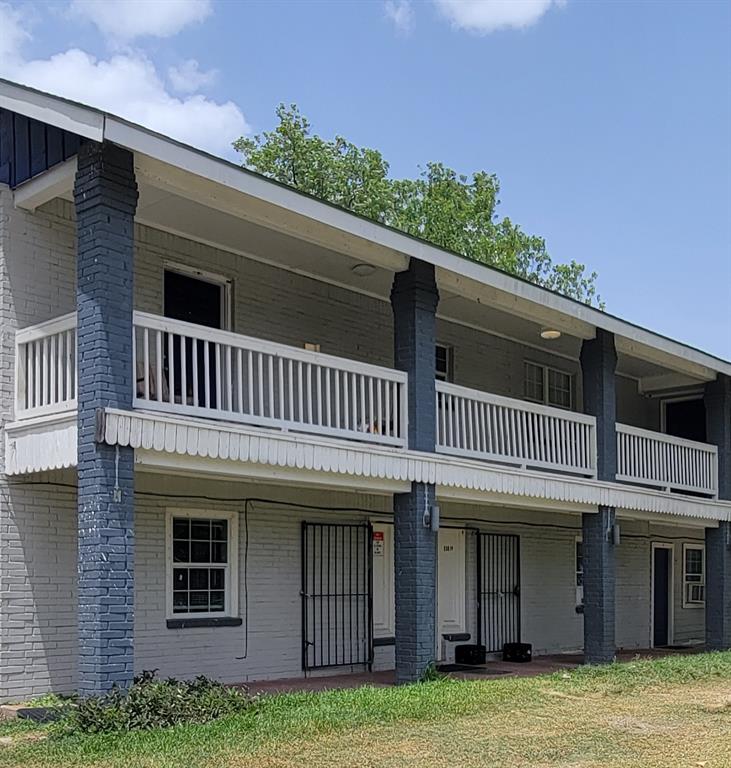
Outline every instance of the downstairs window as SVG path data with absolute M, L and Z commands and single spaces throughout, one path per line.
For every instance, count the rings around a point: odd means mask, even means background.
M 683 544 L 683 607 L 702 607 L 705 603 L 705 549 L 703 545 L 691 544 Z
M 168 513 L 168 546 L 167 567 L 168 587 L 167 606 L 168 618 L 234 616 L 238 611 L 236 566 L 237 562 L 237 518 L 235 513 L 193 512 L 175 512 Z

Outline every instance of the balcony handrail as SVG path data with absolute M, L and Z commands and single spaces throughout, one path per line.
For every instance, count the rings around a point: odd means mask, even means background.
M 616 427 L 617 435 L 617 480 L 657 488 L 666 492 L 679 491 L 698 493 L 715 498 L 718 494 L 718 448 L 714 445 L 618 423 Z
M 438 381 L 436 385 L 437 452 L 474 458 L 526 468 L 543 469 L 596 478 L 597 460 L 596 421 L 593 416 L 488 393 Z
M 713 454 L 717 454 L 718 450 L 716 445 L 674 436 L 617 422 L 616 427 L 618 433 L 629 434 L 654 440 L 658 442 L 668 443 L 702 451 Z
M 76 311 L 15 331 L 15 416 L 18 420 L 73 411 L 77 405 L 76 327 L 77 323 Z
M 59 332 L 68 330 L 75 329 L 77 324 L 77 313 L 74 311 L 55 318 L 53 318 L 15 331 L 15 339 L 16 345 L 23 344 L 41 339 Z
M 436 381 L 437 391 L 448 393 L 463 397 L 468 397 L 475 400 L 496 405 L 559 418 L 568 418 L 574 422 L 595 426 L 597 420 L 593 416 L 558 407 L 545 405 L 515 398 L 490 393 L 454 384 L 450 382 Z
M 135 361 L 133 405 L 138 408 L 241 423 L 289 431 L 327 435 L 404 448 L 407 443 L 407 373 L 388 368 L 303 349 L 261 339 L 140 312 L 134 312 L 133 356 Z
M 364 373 L 404 385 L 407 383 L 407 373 L 371 363 L 360 362 L 330 354 L 312 351 L 234 332 L 199 325 L 180 320 L 168 318 L 144 312 L 134 311 L 134 325 L 143 325 L 151 330 L 158 330 L 166 334 L 185 335 L 186 330 L 200 340 L 229 345 L 245 347 L 251 351 L 282 356 L 303 362 L 326 367 L 335 367 L 355 373 Z

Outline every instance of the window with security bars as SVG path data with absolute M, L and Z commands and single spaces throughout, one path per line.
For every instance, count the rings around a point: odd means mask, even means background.
M 684 590 L 683 599 L 683 607 L 699 607 L 705 604 L 705 553 L 703 545 L 684 544 L 683 551 L 683 586 Z
M 230 609 L 229 591 L 230 587 L 229 569 L 230 557 L 230 520 L 223 518 L 174 517 L 172 519 L 172 614 L 177 615 L 225 615 Z
M 526 399 L 536 402 L 567 409 L 572 408 L 573 392 L 573 377 L 570 373 L 550 367 L 526 361 L 524 373 L 524 391 Z

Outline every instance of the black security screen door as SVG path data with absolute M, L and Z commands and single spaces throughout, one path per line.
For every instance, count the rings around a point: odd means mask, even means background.
M 372 659 L 372 532 L 370 524 L 333 524 L 304 522 L 302 526 L 302 620 L 303 670 L 346 665 L 365 664 L 370 666 Z
M 485 646 L 488 653 L 501 652 L 505 643 L 520 642 L 520 570 L 519 539 L 518 535 L 492 534 L 481 533 L 478 537 L 477 575 L 478 593 L 478 643 Z

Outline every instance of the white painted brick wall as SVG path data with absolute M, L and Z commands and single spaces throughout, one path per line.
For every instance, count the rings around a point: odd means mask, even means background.
M 249 551 L 249 657 L 243 660 L 243 628 L 218 628 L 214 630 L 167 630 L 164 625 L 163 501 L 141 496 L 138 507 L 136 664 L 138 669 L 158 667 L 165 674 L 189 675 L 198 672 L 229 679 L 300 674 L 299 573 L 299 525 L 303 514 L 259 507 L 252 513 L 250 535 L 259 545 Z M 0 698 L 15 699 L 53 689 L 64 693 L 74 687 L 76 659 L 75 550 L 75 493 L 67 490 L 8 484 L 0 473 Z M 162 312 L 162 268 L 168 260 L 227 275 L 234 283 L 234 330 L 289 344 L 320 343 L 324 352 L 386 365 L 392 361 L 392 324 L 389 304 L 146 228 L 137 228 L 136 307 L 151 312 Z M 75 228 L 70 204 L 56 201 L 34 215 L 14 209 L 8 189 L 0 186 L 0 425 L 13 417 L 14 330 L 71 311 L 75 305 Z M 499 525 L 494 530 L 521 533 L 523 633 L 539 652 L 575 649 L 581 645 L 581 618 L 575 612 L 572 532 Z M 578 372 L 576 365 L 486 334 L 439 321 L 439 340 L 454 345 L 456 382 L 505 395 L 522 396 L 523 358 L 549 363 Z M 649 540 L 623 541 L 619 582 L 621 642 L 629 647 L 646 646 L 649 609 Z M 675 641 L 703 639 L 703 610 L 683 609 L 680 585 L 682 545 L 675 539 Z M 637 396 L 633 382 L 620 384 L 619 419 L 655 427 L 657 404 Z M 474 556 L 468 558 L 467 616 L 475 632 Z M 488 519 L 518 517 L 517 512 L 463 507 L 457 514 Z M 377 649 L 377 668 L 390 665 L 394 649 Z M 557 516 L 524 511 L 519 520 L 549 521 Z M 391 506 L 384 498 L 360 497 L 360 506 Z M 329 504 L 344 495 L 328 493 L 318 496 Z M 254 493 L 255 486 L 235 486 L 242 495 Z M 679 536 L 679 529 L 669 526 L 663 535 Z M 304 496 L 279 488 L 277 494 Z M 4 440 L 0 433 L 0 472 Z M 168 481 L 179 489 L 181 480 Z

